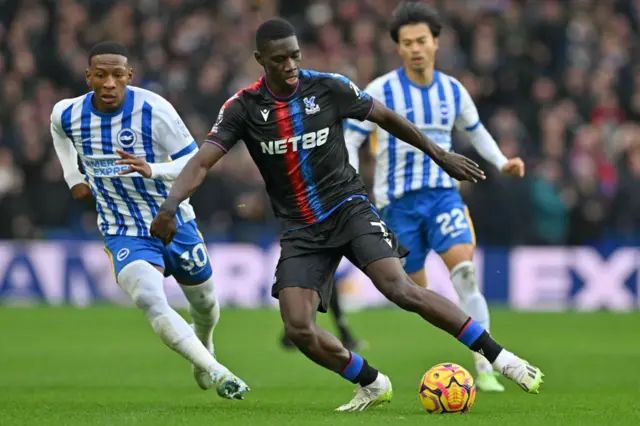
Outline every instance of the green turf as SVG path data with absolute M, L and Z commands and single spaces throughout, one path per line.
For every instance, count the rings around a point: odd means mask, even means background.
M 349 316 L 358 335 L 370 342 L 370 349 L 363 352 L 372 364 L 391 376 L 394 386 L 394 402 L 362 414 L 338 414 L 331 410 L 351 398 L 353 386 L 334 374 L 321 369 L 297 353 L 284 353 L 276 344 L 280 329 L 278 312 L 225 310 L 216 335 L 217 356 L 253 388 L 245 401 L 229 401 L 218 398 L 214 391 L 204 392 L 195 387 L 188 364 L 161 344 L 138 311 L 123 308 L 59 309 L 55 308 L 17 309 L 0 308 L 0 425 L 155 425 L 396 425 L 425 424 L 442 425 L 603 425 L 640 424 L 640 314 L 520 314 L 497 310 L 492 316 L 496 339 L 542 368 L 547 378 L 540 395 L 527 395 L 511 382 L 503 395 L 478 394 L 473 410 L 467 415 L 430 416 L 422 411 L 417 395 L 418 381 L 425 370 L 438 362 L 453 361 L 469 367 L 471 359 L 465 348 L 447 335 L 398 310 L 369 311 Z M 322 317 L 322 323 L 330 327 L 329 318 Z

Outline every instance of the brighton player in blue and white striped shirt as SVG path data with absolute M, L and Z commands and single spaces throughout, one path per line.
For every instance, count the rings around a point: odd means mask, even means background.
M 374 186 L 375 201 L 385 222 L 396 234 L 400 242 L 412 252 L 406 259 L 405 270 L 415 282 L 424 287 L 428 285 L 424 268 L 427 253 L 433 249 L 439 254 L 450 271 L 452 281 L 466 313 L 488 330 L 489 326 L 489 313 L 486 301 L 477 286 L 474 266 L 472 260 L 475 243 L 473 227 L 468 211 L 456 188 L 456 182 L 429 157 L 370 122 L 351 121 L 346 126 L 346 140 L 352 165 L 358 170 L 358 149 L 368 136 L 371 140 L 371 147 L 376 159 Z M 432 140 L 446 150 L 452 150 L 452 132 L 454 128 L 464 131 L 479 154 L 499 170 L 509 175 L 523 177 L 525 165 L 520 158 L 508 159 L 502 154 L 494 140 L 481 123 L 476 107 L 466 89 L 454 78 L 433 69 L 442 22 L 436 10 L 423 3 L 408 2 L 398 6 L 394 12 L 390 27 L 391 37 L 397 44 L 404 66 L 373 81 L 365 91 L 412 122 Z M 504 387 L 496 380 L 490 362 L 475 352 L 478 388 L 487 391 L 503 391 Z
M 90 53 L 86 81 L 92 91 L 80 97 L 62 100 L 55 105 L 51 117 L 51 132 L 55 149 L 64 171 L 64 177 L 75 198 L 95 198 L 98 215 L 98 226 L 104 237 L 105 250 L 111 259 L 117 283 L 144 313 L 163 342 L 193 364 L 195 380 L 203 390 L 215 386 L 219 396 L 240 399 L 247 390 L 247 385 L 216 360 L 213 352 L 212 333 L 221 313 L 216 299 L 211 266 L 203 240 L 196 226 L 194 212 L 187 200 L 181 204 L 177 215 L 178 231 L 172 243 L 165 247 L 159 239 L 151 237 L 149 227 L 171 188 L 171 183 L 186 163 L 198 150 L 196 143 L 172 105 L 162 97 L 147 90 L 129 86 L 134 72 L 129 66 L 126 49 L 117 43 L 104 42 L 95 46 Z M 193 327 L 169 306 L 163 287 L 164 276 L 175 276 L 189 302 L 189 310 L 194 322 Z M 85 171 L 84 175 L 78 171 L 78 155 Z

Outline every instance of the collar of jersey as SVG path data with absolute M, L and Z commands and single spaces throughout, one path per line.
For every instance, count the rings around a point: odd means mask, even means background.
M 300 74 L 299 72 L 297 85 L 294 91 L 289 95 L 285 97 L 281 97 L 277 95 L 273 92 L 269 86 L 266 77 L 267 76 L 263 76 L 264 85 L 271 96 L 275 98 L 276 100 L 280 101 L 284 101 L 292 99 L 298 92 L 298 91 L 300 87 L 301 73 Z
M 439 71 L 434 70 L 432 82 L 427 85 L 420 85 L 411 81 L 407 76 L 406 71 L 404 67 L 397 69 L 398 76 L 403 84 L 407 84 L 415 87 L 419 89 L 427 90 L 434 86 L 440 78 Z
M 126 90 L 125 99 L 121 107 L 115 111 L 107 113 L 98 111 L 94 106 L 92 101 L 95 94 L 95 92 L 90 92 L 88 96 L 89 96 L 90 100 L 89 104 L 92 113 L 98 116 L 103 117 L 113 117 L 118 115 L 122 112 L 126 105 L 132 98 L 131 93 L 131 89 L 127 88 Z

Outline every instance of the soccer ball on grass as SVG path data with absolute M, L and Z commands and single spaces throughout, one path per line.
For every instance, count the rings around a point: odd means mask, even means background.
M 433 367 L 424 374 L 419 386 L 419 396 L 423 406 L 427 412 L 432 414 L 455 413 L 465 413 L 470 410 L 475 400 L 476 392 L 476 387 L 473 377 L 467 370 L 457 364 L 447 363 L 442 363 Z

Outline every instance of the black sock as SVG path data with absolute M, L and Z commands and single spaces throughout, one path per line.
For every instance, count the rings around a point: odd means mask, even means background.
M 470 349 L 484 356 L 492 364 L 503 349 L 499 344 L 495 342 L 488 332 L 484 331 L 470 347 Z
M 378 374 L 378 370 L 374 368 L 369 365 L 365 358 L 362 369 L 353 382 L 354 383 L 358 383 L 361 387 L 368 386 L 376 380 Z

